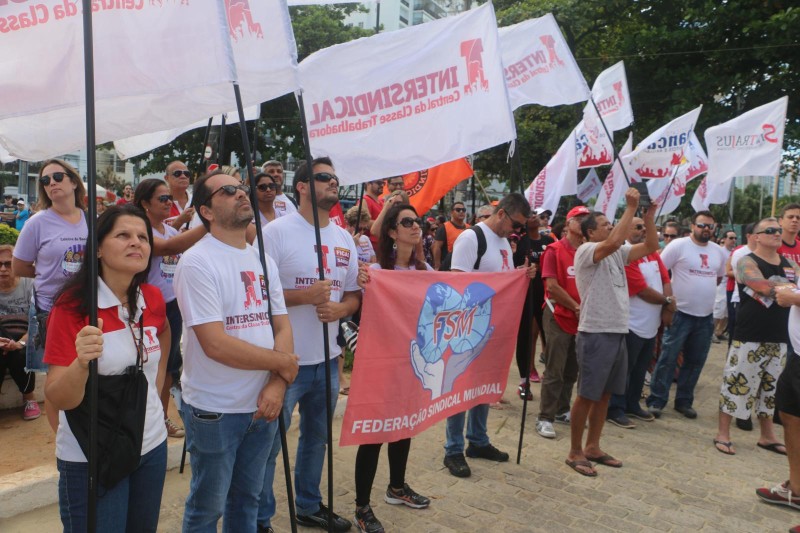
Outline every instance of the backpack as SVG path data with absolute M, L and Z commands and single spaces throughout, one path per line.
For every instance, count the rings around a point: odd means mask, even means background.
M 477 257 L 473 267 L 473 271 L 477 271 L 479 269 L 482 257 L 485 253 L 487 249 L 487 243 L 485 235 L 482 229 L 476 225 L 477 226 L 471 226 L 463 231 L 475 231 L 478 243 Z M 439 271 L 450 271 L 451 267 L 452 251 L 442 260 Z

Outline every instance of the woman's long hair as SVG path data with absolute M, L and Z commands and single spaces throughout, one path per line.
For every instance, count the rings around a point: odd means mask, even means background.
M 38 178 L 42 177 L 45 168 L 50 165 L 54 164 L 62 167 L 72 183 L 76 184 L 76 188 L 74 191 L 74 201 L 75 205 L 78 209 L 85 210 L 84 199 L 87 195 L 85 187 L 76 169 L 64 160 L 58 159 L 49 159 L 42 162 L 38 174 Z M 52 201 L 47 194 L 45 190 L 45 186 L 37 178 L 37 188 L 39 208 L 41 210 L 52 207 Z
M 400 213 L 404 210 L 410 210 L 418 215 L 414 207 L 409 204 L 394 204 L 387 212 L 385 216 L 379 233 L 377 254 L 379 263 L 382 269 L 387 270 L 394 270 L 396 263 L 396 251 L 394 247 L 395 242 L 389 235 L 389 231 L 393 229 L 397 229 L 397 219 Z M 417 270 L 428 270 L 425 262 L 416 258 L 415 250 L 412 250 L 411 257 L 409 261 L 409 265 L 414 265 Z
M 134 194 L 133 205 L 143 210 L 144 210 L 142 203 L 145 201 L 150 201 L 153 197 L 156 190 L 162 185 L 168 188 L 167 183 L 160 179 L 148 178 L 149 179 L 142 180 L 136 188 Z
M 145 213 L 139 208 L 131 204 L 111 206 L 97 218 L 96 228 L 98 247 L 112 230 L 117 220 L 123 216 L 131 216 L 139 218 L 145 222 L 151 252 L 146 268 L 141 272 L 135 274 L 126 292 L 127 296 L 129 316 L 135 316 L 138 293 L 141 284 L 146 282 L 149 272 L 152 258 L 153 236 L 152 227 Z M 78 272 L 66 281 L 55 301 L 73 307 L 81 314 L 88 315 L 90 306 L 89 297 L 89 291 L 90 279 L 88 262 L 90 258 L 84 256 L 84 260 Z M 98 266 L 98 273 L 102 277 L 102 264 L 99 258 L 95 258 Z

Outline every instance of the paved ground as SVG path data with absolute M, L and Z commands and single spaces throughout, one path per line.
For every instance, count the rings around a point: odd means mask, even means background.
M 433 427 L 413 441 L 407 478 L 413 489 L 434 499 L 429 510 L 415 510 L 394 507 L 382 502 L 382 493 L 389 477 L 385 454 L 381 460 L 373 494 L 373 508 L 388 531 L 437 532 L 485 532 L 638 531 L 724 531 L 747 532 L 784 531 L 800 522 L 800 512 L 761 503 L 753 494 L 756 487 L 778 483 L 789 477 L 785 458 L 756 447 L 757 434 L 732 430 L 738 455 L 730 457 L 717 452 L 712 444 L 717 422 L 717 399 L 724 354 L 720 345 L 714 345 L 697 391 L 698 420 L 690 421 L 670 409 L 660 421 L 639 424 L 633 431 L 610 426 L 605 429 L 604 444 L 607 451 L 626 462 L 621 470 L 598 467 L 599 477 L 592 479 L 578 475 L 563 464 L 568 448 L 568 427 L 557 425 L 558 439 L 547 441 L 536 434 L 533 427 L 538 403 L 538 385 L 533 386 L 536 400 L 530 405 L 521 465 L 514 464 L 522 404 L 513 394 L 516 383 L 512 372 L 506 397 L 512 402 L 503 410 L 493 410 L 490 416 L 490 433 L 495 446 L 512 453 L 512 463 L 498 464 L 472 459 L 472 478 L 455 479 L 442 467 L 443 424 Z M 337 444 L 341 418 L 335 421 L 334 477 L 336 510 L 352 519 L 354 492 L 353 469 L 355 448 L 340 448 Z M 180 531 L 183 501 L 188 490 L 189 471 L 182 475 L 175 470 L 168 472 L 160 525 L 161 532 Z M 41 533 L 60 530 L 57 506 L 53 505 L 0 522 L 0 531 Z M 273 524 L 278 531 L 290 531 L 285 504 L 281 506 Z M 279 502 L 285 502 L 282 477 L 276 481 Z M 0 448 L 9 449 L 3 432 L 0 436 Z M 295 429 L 289 432 L 290 443 L 298 439 Z

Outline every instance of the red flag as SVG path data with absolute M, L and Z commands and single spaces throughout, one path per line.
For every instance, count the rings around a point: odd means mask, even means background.
M 439 165 L 426 170 L 411 173 L 403 176 L 405 184 L 404 189 L 409 196 L 410 202 L 421 216 L 427 212 L 457 184 L 473 175 L 473 170 L 465 157 L 460 159 Z
M 350 445 L 389 442 L 414 436 L 442 419 L 480 404 L 498 401 L 503 395 L 520 321 L 507 319 L 520 314 L 528 282 L 524 270 L 496 273 L 409 272 L 374 270 L 365 293 L 359 339 L 351 382 L 351 391 L 344 416 L 340 445 Z

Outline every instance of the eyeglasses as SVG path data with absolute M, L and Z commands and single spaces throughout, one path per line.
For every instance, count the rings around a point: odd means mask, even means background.
M 209 204 L 214 196 L 221 192 L 228 196 L 235 196 L 236 192 L 240 190 L 245 193 L 245 196 L 249 194 L 250 190 L 249 186 L 245 185 L 240 185 L 236 186 L 232 185 L 223 185 L 211 194 L 205 204 Z
M 176 170 L 172 172 L 172 176 L 176 178 L 183 176 L 187 178 L 191 178 L 191 173 L 187 170 Z
M 490 217 L 492 215 L 483 214 L 485 215 L 480 215 L 476 218 L 479 219 L 485 219 Z
M 665 234 L 663 235 L 664 239 L 669 239 L 676 238 L 679 236 L 676 234 Z
M 420 218 L 404 217 L 398 221 L 398 224 L 406 228 L 412 228 L 415 223 L 417 226 L 422 227 L 424 221 Z
M 5 262 L 0 262 L 0 268 L 12 269 L 12 262 L 10 261 L 3 261 Z
M 276 191 L 277 191 L 279 187 L 277 184 L 273 183 L 261 183 L 263 184 L 258 184 L 256 187 L 258 191 L 265 192 L 269 190 Z
M 761 231 L 755 233 L 759 234 L 776 235 L 781 233 L 782 232 L 781 228 L 777 227 L 768 227 Z
M 60 183 L 68 176 L 66 172 L 55 172 L 50 175 L 42 175 L 39 180 L 43 186 L 48 186 L 51 182 L 51 177 L 56 183 Z
M 339 183 L 339 179 L 336 175 L 328 173 L 318 173 L 313 176 L 316 181 L 322 183 L 329 183 L 332 179 Z M 301 181 L 309 181 L 305 179 Z
M 404 182 L 388 182 L 387 185 L 394 187 L 402 187 L 404 186 Z
M 464 213 L 466 212 L 466 208 L 453 208 L 453 211 L 460 213 Z
M 521 223 L 523 222 L 516 221 L 507 214 L 506 215 L 511 220 L 512 226 L 512 228 L 516 231 L 518 231 L 525 227 L 526 223 Z
M 159 202 L 164 203 L 173 201 L 173 195 L 165 194 L 156 197 Z
M 633 227 L 638 231 L 640 231 L 646 227 L 642 224 L 638 224 Z
M 694 225 L 699 228 L 702 229 L 708 229 L 713 231 L 715 228 L 715 224 L 713 223 L 709 224 L 701 223 L 695 223 Z

